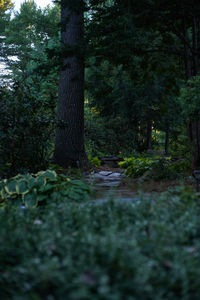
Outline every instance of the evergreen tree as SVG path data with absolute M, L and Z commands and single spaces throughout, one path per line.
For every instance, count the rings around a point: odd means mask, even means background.
M 61 39 L 63 50 L 63 59 L 61 69 L 59 85 L 57 117 L 58 124 L 56 132 L 54 162 L 64 167 L 73 167 L 88 168 L 89 164 L 85 153 L 84 144 L 84 60 L 83 49 L 84 27 L 84 0 L 79 0 L 73 1 L 61 0 L 61 22 L 62 26 L 61 35 Z

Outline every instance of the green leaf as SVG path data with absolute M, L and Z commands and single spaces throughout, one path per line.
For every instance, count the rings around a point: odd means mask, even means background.
M 18 182 L 16 186 L 16 191 L 18 195 L 28 193 L 29 191 L 29 189 L 27 181 L 23 180 L 22 180 Z
M 25 206 L 30 208 L 32 207 L 36 207 L 38 203 L 37 195 L 34 191 L 33 193 L 29 193 L 24 195 L 23 198 L 24 204 Z
M 18 183 L 16 180 L 11 180 L 13 181 L 8 182 L 5 187 L 5 190 L 9 196 L 10 195 L 16 194 L 16 187 Z
M 38 175 L 36 176 L 40 175 L 48 179 L 55 180 L 57 179 L 57 175 L 55 171 L 49 170 L 45 171 L 42 171 L 36 174 Z

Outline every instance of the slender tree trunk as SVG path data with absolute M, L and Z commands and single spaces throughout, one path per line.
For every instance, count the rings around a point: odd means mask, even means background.
M 152 122 L 153 121 L 149 120 L 147 122 L 147 150 L 152 150 Z
M 83 33 L 84 23 L 83 12 L 70 8 L 70 5 L 62 4 L 66 1 L 63 1 L 61 5 L 61 18 L 62 26 L 61 41 L 66 50 L 66 56 L 63 60 L 62 69 L 60 75 L 58 98 L 57 118 L 58 124 L 56 134 L 54 158 L 54 162 L 66 168 L 69 167 L 89 168 L 89 163 L 86 156 L 84 146 L 84 60 L 80 53 L 80 45 L 83 39 Z M 80 0 L 80 6 L 83 2 Z
M 198 169 L 200 169 L 200 111 L 198 114 L 198 120 L 192 122 L 192 126 L 193 142 L 194 151 L 193 154 L 193 159 L 192 164 L 193 170 Z
M 194 151 L 193 156 L 193 170 L 198 169 L 200 168 L 200 111 L 198 111 L 196 120 L 192 121 L 191 124 L 192 133 L 193 151 Z M 196 76 L 198 72 L 199 65 L 198 48 L 198 21 L 196 16 L 193 16 L 192 36 L 193 38 L 193 76 Z
M 167 126 L 165 134 L 165 155 L 168 156 L 169 154 L 169 126 Z
M 186 79 L 189 80 L 192 76 L 196 76 L 198 72 L 199 65 L 198 48 L 198 21 L 196 16 L 193 16 L 192 29 L 192 54 L 189 45 L 190 42 L 188 37 L 186 21 L 185 16 L 183 16 L 183 24 L 185 43 L 184 42 L 185 57 L 185 61 Z M 188 130 L 189 132 L 189 136 L 193 145 L 193 153 L 192 166 L 193 170 L 198 169 L 200 168 L 200 112 L 197 112 L 197 119 L 189 122 Z M 193 67 L 192 69 L 191 58 L 192 58 L 193 63 Z
M 196 16 L 193 16 L 193 28 L 192 26 L 193 30 L 193 52 L 194 50 L 193 59 L 194 68 L 193 75 L 196 76 L 198 72 L 199 63 L 198 50 L 198 22 Z
M 183 33 L 185 42 L 184 43 L 184 51 L 185 67 L 186 78 L 187 80 L 190 79 L 192 76 L 192 68 L 190 56 L 190 52 L 189 43 L 190 43 L 188 35 L 186 22 L 185 17 L 185 15 L 184 14 L 182 19 L 183 27 Z

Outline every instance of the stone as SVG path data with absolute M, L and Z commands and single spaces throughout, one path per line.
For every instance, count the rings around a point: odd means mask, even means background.
M 121 177 L 121 174 L 119 173 L 112 173 L 108 176 L 110 177 L 111 176 L 115 178 L 117 177 Z
M 108 176 L 112 174 L 112 172 L 110 171 L 102 171 L 97 174 L 99 174 L 103 176 Z

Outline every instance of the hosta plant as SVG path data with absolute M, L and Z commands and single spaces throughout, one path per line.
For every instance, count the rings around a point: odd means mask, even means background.
M 22 205 L 26 207 L 35 207 L 49 202 L 63 200 L 67 200 L 78 201 L 87 199 L 92 189 L 81 180 L 71 179 L 63 175 L 58 175 L 55 171 L 49 170 L 46 171 L 42 171 L 36 174 L 32 174 L 18 175 L 12 178 L 0 181 L 0 201 L 5 204 L 10 202 L 16 205 Z

